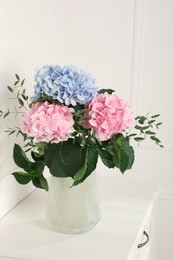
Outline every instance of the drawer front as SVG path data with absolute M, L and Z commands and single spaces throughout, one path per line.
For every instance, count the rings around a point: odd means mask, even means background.
M 132 251 L 131 252 L 130 257 L 126 260 L 151 260 L 150 258 L 150 254 L 151 236 L 151 218 L 149 218 L 145 226 L 141 228 L 141 232 L 138 235 L 135 242 L 135 246 L 134 246 Z

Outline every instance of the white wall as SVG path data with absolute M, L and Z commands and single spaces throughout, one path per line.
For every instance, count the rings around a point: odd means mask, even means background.
M 141 113 L 145 114 L 149 111 L 161 114 L 161 119 L 164 123 L 159 132 L 159 136 L 165 145 L 164 149 L 155 146 L 150 142 L 135 148 L 136 160 L 132 171 L 125 174 L 127 178 L 155 182 L 160 185 L 160 199 L 168 197 L 170 201 L 169 205 L 160 202 L 157 229 L 164 221 L 164 215 L 173 215 L 173 187 L 172 166 L 173 142 L 172 136 L 173 128 L 173 119 L 171 113 L 173 109 L 172 95 L 173 75 L 172 71 L 173 65 L 173 1 L 167 0 L 69 0 L 0 0 L 0 31 L 1 35 L 0 48 L 0 93 L 1 107 L 5 107 L 9 99 L 5 86 L 14 80 L 12 75 L 16 72 L 27 78 L 27 90 L 32 94 L 34 68 L 39 65 L 50 63 L 62 65 L 73 64 L 92 73 L 96 79 L 100 88 L 114 88 L 119 95 L 130 101 L 136 115 Z M 1 169 L 0 180 L 0 192 L 4 195 L 0 197 L 0 216 L 30 191 L 32 187 L 22 187 L 13 181 L 10 174 L 14 166 L 11 157 L 12 145 L 15 139 L 7 137 L 3 131 L 9 123 L 15 124 L 14 120 L 0 121 L 0 133 L 1 151 L 0 165 Z M 99 171 L 104 174 L 114 171 L 118 178 L 124 178 L 117 170 L 110 171 L 99 163 Z M 159 260 L 160 250 L 164 251 L 158 238 L 157 260 Z M 166 260 L 172 259 L 173 252 L 170 247 Z M 162 214 L 162 209 L 167 212 Z M 164 248 L 166 251 L 166 242 Z
M 7 91 L 6 86 L 15 82 L 14 74 L 17 73 L 26 79 L 26 86 L 29 94 L 31 95 L 33 87 L 33 78 L 34 70 L 37 65 L 43 64 L 49 62 L 50 52 L 51 46 L 50 35 L 51 7 L 49 0 L 25 0 L 0 0 L 0 78 L 0 108 L 5 109 L 7 106 L 13 109 L 16 103 L 10 99 L 10 95 Z M 15 169 L 12 156 L 13 143 L 20 141 L 13 137 L 8 138 L 7 134 L 3 132 L 7 126 L 16 125 L 20 122 L 15 121 L 13 117 L 6 120 L 0 120 L 0 170 L 1 168 L 0 177 L 0 217 L 2 216 L 12 207 L 33 189 L 30 185 L 22 187 L 15 182 L 11 174 Z

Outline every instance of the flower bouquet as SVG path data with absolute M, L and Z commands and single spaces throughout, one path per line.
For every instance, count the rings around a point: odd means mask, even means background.
M 147 136 L 158 145 L 163 147 L 160 141 L 156 136 L 154 129 L 158 129 L 161 123 L 157 121 L 159 114 L 143 116 L 138 116 L 135 118 L 127 102 L 116 95 L 114 90 L 110 89 L 97 89 L 95 81 L 91 75 L 84 71 L 80 70 L 73 66 L 66 66 L 62 68 L 59 66 L 50 65 L 36 69 L 35 78 L 35 91 L 30 103 L 24 85 L 25 79 L 21 80 L 16 73 L 14 86 L 6 86 L 13 96 L 17 99 L 19 106 L 12 111 L 9 109 L 5 111 L 0 110 L 0 116 L 4 118 L 11 114 L 22 115 L 22 127 L 7 128 L 8 134 L 22 135 L 24 142 L 23 149 L 17 144 L 14 145 L 13 156 L 15 164 L 21 169 L 12 173 L 16 180 L 22 185 L 32 182 L 34 186 L 48 191 L 49 187 L 47 180 L 44 175 L 44 168 L 47 166 L 51 175 L 53 176 L 50 188 L 47 219 L 58 231 L 65 233 L 79 233 L 87 231 L 94 227 L 100 218 L 100 212 L 98 204 L 98 194 L 96 191 L 95 176 L 94 171 L 96 168 L 99 156 L 105 166 L 109 168 L 117 168 L 123 173 L 127 170 L 132 168 L 134 161 L 134 152 L 133 148 L 130 144 L 130 140 L 133 139 L 138 142 L 144 141 Z
M 35 91 L 30 103 L 24 87 L 25 79 L 21 80 L 19 76 L 15 74 L 16 80 L 13 87 L 9 86 L 7 88 L 15 97 L 19 103 L 19 108 L 15 108 L 15 111 L 4 111 L 0 110 L 0 116 L 5 118 L 11 114 L 22 114 L 23 118 L 21 128 L 7 128 L 9 135 L 16 133 L 17 135 L 21 134 L 24 139 L 24 150 L 17 144 L 15 144 L 13 153 L 14 161 L 18 167 L 24 169 L 13 173 L 14 176 L 20 184 L 26 184 L 31 181 L 36 187 L 48 190 L 48 184 L 46 179 L 43 174 L 45 166 L 47 166 L 51 174 L 56 177 L 72 177 L 74 186 L 82 182 L 95 170 L 99 156 L 103 164 L 110 168 L 117 167 L 122 173 L 131 168 L 134 162 L 134 152 L 133 148 L 130 144 L 130 139 L 140 142 L 144 140 L 148 136 L 158 145 L 162 147 L 160 140 L 156 137 L 156 133 L 153 131 L 154 127 L 159 128 L 162 122 L 157 122 L 158 114 L 151 116 L 139 116 L 135 118 L 127 102 L 117 96 L 114 90 L 110 89 L 104 89 L 98 90 L 96 86 L 95 80 L 91 75 L 84 71 L 80 70 L 73 66 L 66 66 L 62 68 L 59 66 L 47 65 L 36 69 L 35 78 Z M 32 161 L 25 155 L 29 150 L 31 153 Z M 134 129 L 133 133 L 130 131 Z

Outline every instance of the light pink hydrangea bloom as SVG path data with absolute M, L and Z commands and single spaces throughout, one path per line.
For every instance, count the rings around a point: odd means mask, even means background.
M 98 140 L 103 141 L 110 139 L 114 134 L 120 133 L 124 130 L 134 127 L 135 120 L 129 107 L 127 102 L 120 98 L 114 94 L 103 93 L 95 97 L 94 97 L 88 107 L 87 114 L 91 117 L 88 121 L 88 123 L 92 130 L 96 132 L 96 136 Z
M 22 128 L 23 133 L 26 133 L 29 137 L 33 137 L 35 142 L 45 142 L 58 143 L 62 141 L 66 141 L 69 138 L 70 134 L 74 132 L 73 123 L 74 125 L 73 115 L 71 114 L 75 111 L 71 108 L 69 108 L 64 105 L 52 104 L 47 101 L 43 103 L 39 102 L 36 103 L 26 112 L 23 123 Z

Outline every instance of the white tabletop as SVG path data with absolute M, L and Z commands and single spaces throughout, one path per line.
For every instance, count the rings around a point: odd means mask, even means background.
M 81 235 L 70 235 L 58 233 L 50 229 L 45 219 L 45 215 L 47 192 L 40 190 L 36 190 L 3 218 L 0 221 L 0 259 L 4 259 L 49 260 L 86 260 L 127 260 L 130 253 L 134 245 L 136 237 L 151 211 L 156 195 L 156 185 L 152 184 L 136 182 L 131 182 L 124 177 L 123 179 L 116 178 L 116 175 L 111 174 L 108 176 L 99 178 L 101 193 L 101 199 L 102 217 L 100 222 L 93 230 Z

